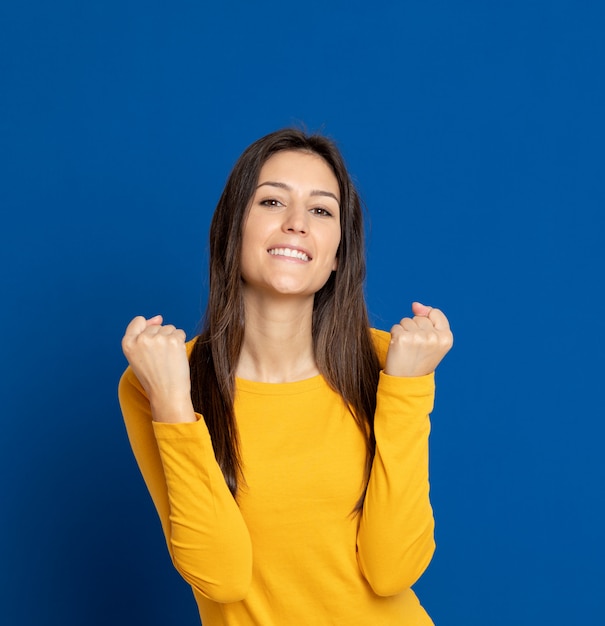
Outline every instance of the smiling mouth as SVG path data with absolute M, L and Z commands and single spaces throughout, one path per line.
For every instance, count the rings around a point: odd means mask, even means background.
M 295 258 L 304 261 L 309 261 L 312 259 L 306 253 L 299 250 L 288 248 L 273 248 L 268 250 L 269 254 L 276 256 L 282 256 L 291 258 Z

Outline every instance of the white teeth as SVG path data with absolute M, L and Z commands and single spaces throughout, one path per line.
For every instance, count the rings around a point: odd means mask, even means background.
M 309 258 L 304 252 L 287 248 L 276 248 L 274 249 L 270 249 L 269 253 L 273 255 L 290 257 L 297 258 L 304 261 L 308 261 Z

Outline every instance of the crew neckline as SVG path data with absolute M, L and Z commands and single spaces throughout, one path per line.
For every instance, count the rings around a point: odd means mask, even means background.
M 281 383 L 259 382 L 236 377 L 235 381 L 236 385 L 236 390 L 249 393 L 254 393 L 264 395 L 291 395 L 303 393 L 321 387 L 325 382 L 323 377 L 320 373 L 312 377 L 298 381 Z

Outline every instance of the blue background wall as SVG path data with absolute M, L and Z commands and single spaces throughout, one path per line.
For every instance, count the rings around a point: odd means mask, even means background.
M 0 5 L 0 276 L 2 347 L 0 466 L 0 622 L 9 625 L 196 625 L 197 612 L 188 588 L 171 569 L 156 516 L 130 452 L 116 398 L 116 384 L 125 364 L 119 340 L 130 317 L 160 313 L 192 335 L 204 306 L 207 225 L 229 170 L 243 147 L 266 132 L 301 121 L 338 139 L 370 213 L 368 300 L 375 324 L 389 329 L 417 298 L 448 311 L 457 342 L 439 370 L 432 445 L 432 492 L 439 550 L 416 590 L 438 626 L 480 626 L 598 623 L 604 614 L 603 421 L 604 275 L 605 4 L 595 1 L 327 2 L 136 2 L 61 0 L 55 3 L 24 0 Z

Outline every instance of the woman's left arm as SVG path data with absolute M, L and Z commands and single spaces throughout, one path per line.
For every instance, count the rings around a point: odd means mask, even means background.
M 431 559 L 434 551 L 434 522 L 429 497 L 428 462 L 429 415 L 433 408 L 434 390 L 434 369 L 454 343 L 447 319 L 441 311 L 414 302 L 413 306 L 414 318 L 405 318 L 391 330 L 391 339 L 384 368 L 379 381 L 375 419 L 376 450 L 358 532 L 358 559 L 361 570 L 375 592 L 384 596 L 396 594 L 413 585 L 423 573 Z

